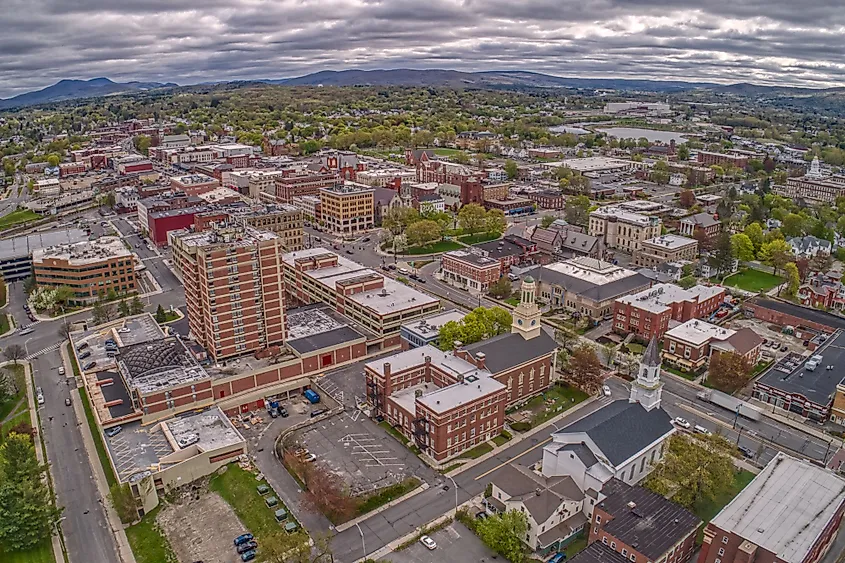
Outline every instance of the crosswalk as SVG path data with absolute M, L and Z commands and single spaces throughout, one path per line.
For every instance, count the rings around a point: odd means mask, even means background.
M 17 327 L 17 330 L 23 330 L 28 328 L 33 327 L 41 323 L 43 321 L 39 320 L 34 321 L 28 324 L 24 324 Z
M 24 358 L 27 361 L 35 358 L 46 353 L 59 349 L 62 343 L 56 343 L 52 345 L 44 348 L 36 352 L 31 353 Z

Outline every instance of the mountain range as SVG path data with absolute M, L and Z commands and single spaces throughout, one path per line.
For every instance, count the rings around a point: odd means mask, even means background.
M 348 86 L 362 85 L 383 86 L 431 86 L 469 88 L 515 88 L 524 87 L 600 89 L 662 93 L 681 92 L 696 89 L 702 89 L 748 97 L 771 96 L 813 96 L 844 93 L 845 88 L 818 89 L 757 85 L 744 83 L 725 85 L 700 82 L 618 79 L 569 78 L 524 71 L 501 71 L 467 72 L 441 69 L 423 70 L 406 69 L 366 70 L 351 69 L 339 71 L 322 71 L 298 77 L 279 79 L 261 79 L 242 81 L 219 81 L 206 84 L 245 83 L 260 83 L 295 86 L 299 85 Z M 117 83 L 107 78 L 96 78 L 89 80 L 64 80 L 41 90 L 26 93 L 0 101 L 0 110 L 84 98 L 96 97 L 162 88 L 179 87 L 174 83 L 142 82 Z
M 83 98 L 104 96 L 167 87 L 174 87 L 178 85 L 172 83 L 136 82 L 119 83 L 103 77 L 86 80 L 62 80 L 53 85 L 37 91 L 29 92 L 7 99 L 0 100 L 0 109 L 6 109 L 64 101 Z

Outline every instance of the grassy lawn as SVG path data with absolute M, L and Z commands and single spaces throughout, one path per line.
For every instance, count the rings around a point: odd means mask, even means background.
M 17 225 L 42 218 L 42 216 L 30 210 L 17 210 L 0 218 L 0 230 L 10 228 Z
M 169 323 L 177 320 L 181 318 L 179 314 L 175 312 L 167 310 L 166 312 L 165 310 L 165 319 L 164 324 Z
M 453 241 L 440 241 L 430 245 L 418 247 L 410 247 L 404 250 L 401 254 L 410 255 L 422 255 L 445 252 L 464 248 L 464 246 Z
M 492 441 L 498 446 L 500 447 L 509 441 L 512 437 L 507 431 L 503 431 L 499 436 L 494 437 Z
M 684 378 L 691 381 L 695 380 L 698 376 L 697 374 L 686 372 L 673 367 L 663 365 L 662 369 L 680 377 Z
M 476 459 L 481 456 L 493 450 L 492 446 L 485 442 L 471 449 L 466 451 L 459 456 L 459 459 Z
M 385 420 L 377 424 L 384 429 L 401 443 L 404 445 L 408 443 L 408 439 L 403 435 L 397 429 L 392 426 Z
M 520 298 L 516 296 L 513 296 L 509 298 L 504 300 L 504 302 L 513 306 L 516 307 L 518 306 L 520 302 Z
M 494 233 L 480 233 L 472 235 L 465 235 L 461 236 L 458 240 L 463 243 L 469 245 L 490 241 L 498 239 L 501 235 Z
M 581 402 L 587 398 L 587 394 L 573 387 L 561 384 L 554 386 L 544 393 L 530 400 L 521 410 L 526 409 L 530 410 L 533 415 L 531 422 L 532 427 L 539 425 Z
M 7 333 L 11 329 L 10 325 L 8 315 L 4 313 L 0 313 L 0 335 Z
M 0 307 L 5 306 L 7 302 L 7 288 L 6 283 L 2 280 L 0 280 Z
M 756 364 L 749 377 L 752 378 L 756 376 L 765 370 L 774 363 L 774 359 L 769 361 L 761 361 Z
M 637 343 L 632 342 L 626 345 L 626 346 L 629 351 L 630 352 L 636 354 L 643 354 L 645 349 L 646 348 L 642 345 Z
M 284 508 L 289 512 L 288 519 L 284 522 L 296 522 L 288 508 L 281 503 L 272 509 L 266 506 L 263 499 L 256 491 L 256 487 L 264 482 L 256 480 L 255 475 L 242 469 L 236 464 L 229 464 L 225 472 L 212 478 L 209 484 L 210 490 L 218 493 L 233 509 L 244 526 L 255 535 L 259 544 L 262 538 L 270 537 L 282 531 L 282 525 L 275 520 L 274 511 L 280 508 Z M 271 492 L 268 496 L 278 496 Z
M 23 402 L 21 408 L 19 408 L 16 415 L 5 422 L 0 429 L 0 433 L 4 438 L 13 428 L 22 423 L 30 423 L 31 421 L 30 413 L 26 402 Z
M 437 148 L 433 150 L 436 156 L 453 156 L 456 154 L 463 152 L 463 151 L 458 149 L 444 148 Z
M 26 394 L 24 371 L 23 365 L 10 365 L 5 368 L 7 376 L 14 379 L 18 393 L 10 397 L 7 401 L 0 403 L 0 421 L 4 420 L 11 412 L 19 410 L 29 410 L 25 400 Z M 22 407 L 17 406 L 22 403 Z
M 129 544 L 138 563 L 176 563 L 177 561 L 167 539 L 161 531 L 155 520 L 156 515 L 159 509 L 158 508 L 145 515 L 139 523 L 125 529 Z
M 43 542 L 36 548 L 22 552 L 7 552 L 0 551 L 0 560 L 4 563 L 55 563 L 55 558 L 53 553 L 51 541 L 48 540 Z
M 421 485 L 421 481 L 414 477 L 409 477 L 401 482 L 381 489 L 373 494 L 363 498 L 357 509 L 357 514 L 362 515 L 377 509 L 408 493 Z
M 95 448 L 106 478 L 109 488 L 117 482 L 113 467 L 111 465 L 104 441 L 103 434 L 99 429 L 95 417 L 91 408 L 85 387 L 79 387 L 80 396 L 85 412 L 86 418 L 94 440 Z M 71 353 L 71 361 L 74 366 L 74 373 L 78 375 L 78 369 L 74 357 Z
M 693 508 L 693 512 L 703 521 L 703 525 L 699 529 L 696 543 L 700 543 L 703 536 L 703 530 L 707 523 L 714 517 L 743 489 L 752 481 L 755 475 L 749 471 L 745 470 L 740 470 L 735 473 L 733 482 L 731 488 L 723 494 L 719 496 L 711 502 L 701 502 L 696 504 Z
M 783 278 L 762 271 L 751 269 L 746 270 L 730 276 L 724 280 L 723 285 L 738 288 L 746 291 L 753 292 L 768 291 L 783 282 Z
M 587 547 L 587 536 L 583 533 L 566 545 L 564 550 L 567 556 L 567 560 L 569 560 L 577 554 Z

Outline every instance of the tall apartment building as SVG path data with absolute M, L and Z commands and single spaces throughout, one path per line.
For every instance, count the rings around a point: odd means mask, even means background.
M 374 189 L 364 185 L 345 181 L 343 185 L 324 188 L 320 189 L 321 218 L 330 232 L 341 235 L 352 235 L 372 229 L 374 225 Z
M 634 333 L 642 339 L 661 338 L 668 329 L 671 320 L 683 323 L 693 319 L 705 318 L 717 310 L 724 300 L 726 294 L 725 289 L 719 286 L 707 286 L 697 285 L 689 289 L 684 289 L 673 284 L 658 284 L 642 291 L 626 295 L 616 300 L 614 304 L 613 329 L 616 333 L 625 334 Z
M 809 175 L 796 178 L 788 178 L 785 185 L 776 185 L 771 189 L 775 194 L 792 199 L 802 199 L 809 203 L 835 203 L 837 198 L 845 195 L 845 175 L 835 175 L 827 177 L 815 177 Z
M 633 253 L 641 248 L 643 243 L 660 235 L 662 223 L 660 217 L 644 215 L 639 213 L 628 211 L 619 206 L 605 206 L 594 211 L 590 214 L 589 221 L 588 234 L 602 239 L 606 248 L 616 248 Z
M 38 248 L 32 251 L 32 264 L 37 285 L 50 287 L 67 286 L 75 290 L 71 304 L 86 304 L 94 301 L 101 295 L 105 295 L 111 290 L 120 295 L 136 291 L 135 267 L 133 254 L 125 248 L 122 240 L 117 237 L 102 237 L 96 240 Z
M 748 166 L 748 156 L 742 155 L 719 153 L 704 151 L 699 151 L 697 158 L 698 163 L 707 166 L 717 165 L 722 167 L 731 166 L 741 169 L 743 169 Z
M 270 205 L 255 205 L 247 207 L 233 207 L 228 211 L 229 217 L 236 221 L 240 222 L 246 226 L 250 226 L 261 231 L 270 231 L 280 237 L 283 251 L 289 252 L 303 249 L 303 231 L 304 219 L 302 210 L 292 205 L 282 204 Z
M 261 193 L 270 193 L 274 192 L 276 179 L 284 177 L 285 171 L 274 170 L 266 171 L 252 171 L 244 173 L 248 179 L 248 196 L 254 199 L 259 199 Z
M 284 255 L 284 284 L 288 302 L 297 302 L 304 305 L 322 302 L 331 306 L 339 313 L 351 319 L 375 335 L 367 345 L 380 346 L 383 350 L 400 346 L 400 331 L 402 323 L 432 315 L 440 310 L 440 300 L 388 278 L 373 270 L 356 263 L 323 248 L 313 248 Z
M 634 253 L 635 265 L 650 268 L 661 264 L 683 260 L 694 261 L 698 255 L 698 244 L 697 240 L 676 235 L 667 234 L 642 242 L 640 250 Z
M 205 347 L 215 361 L 262 350 L 274 345 L 283 345 L 285 334 L 284 307 L 284 286 L 282 280 L 282 239 L 274 234 L 231 222 L 223 222 L 201 233 L 184 230 L 170 233 L 169 238 L 173 253 L 173 261 L 183 277 L 190 330 L 198 342 Z

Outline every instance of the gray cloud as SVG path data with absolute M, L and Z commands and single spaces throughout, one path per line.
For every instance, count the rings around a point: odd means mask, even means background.
M 179 0 L 0 0 L 4 21 L 0 42 L 0 98 L 47 86 L 61 79 L 106 76 L 115 80 L 158 80 L 188 84 L 215 80 L 289 77 L 324 69 L 371 68 L 453 68 L 459 70 L 531 70 L 563 76 L 638 78 L 803 85 L 817 87 L 839 85 L 845 73 L 845 47 L 839 39 L 845 26 L 845 11 L 833 0 L 706 0 L 429 0 L 423 3 L 405 0 L 206 0 L 200 3 Z

